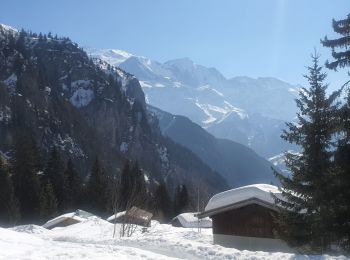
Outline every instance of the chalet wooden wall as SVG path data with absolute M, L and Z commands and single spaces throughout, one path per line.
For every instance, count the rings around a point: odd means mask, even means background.
M 213 224 L 213 234 L 222 234 L 227 235 L 246 236 L 252 237 L 271 238 L 275 238 L 274 231 L 275 225 L 273 221 L 273 211 L 269 209 L 262 206 L 255 204 L 251 204 L 253 205 L 248 205 L 241 208 L 235 209 L 214 215 L 212 216 Z

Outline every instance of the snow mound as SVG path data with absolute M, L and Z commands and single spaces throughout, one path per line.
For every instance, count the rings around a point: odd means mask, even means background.
M 32 234 L 30 234 L 19 232 L 9 229 L 0 228 L 0 259 L 8 260 L 13 259 L 35 259 L 31 257 L 31 253 L 41 246 L 44 240 Z
M 52 229 L 53 235 L 53 239 L 57 241 L 82 242 L 89 242 L 97 240 L 113 239 L 113 235 L 114 225 L 100 218 L 96 217 L 90 217 L 90 218 L 79 223 L 65 227 L 57 227 Z
M 34 234 L 43 234 L 49 232 L 51 232 L 45 228 L 41 226 L 30 224 L 29 225 L 25 225 L 17 226 L 9 229 L 11 230 L 23 233 Z
M 252 185 L 244 186 L 239 188 L 233 189 L 214 195 L 209 201 L 206 207 L 205 206 L 205 211 L 207 211 L 234 204 L 243 201 L 254 198 L 259 199 L 270 204 L 274 204 L 274 199 L 271 194 L 271 193 L 278 197 L 282 197 L 281 191 L 275 186 L 267 184 L 256 184 Z

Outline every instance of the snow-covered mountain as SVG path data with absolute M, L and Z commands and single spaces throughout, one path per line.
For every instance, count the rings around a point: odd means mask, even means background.
M 136 56 L 119 50 L 107 49 L 100 50 L 87 49 L 91 56 L 98 57 L 134 75 L 139 79 L 148 103 L 172 114 L 184 115 L 217 137 L 230 139 L 250 147 L 266 158 L 279 154 L 284 150 L 295 149 L 279 138 L 285 121 L 294 120 L 296 109 L 295 100 L 299 87 L 295 86 L 274 78 L 261 78 L 237 77 L 229 79 L 225 78 L 218 70 L 199 65 L 187 58 L 172 60 L 162 63 L 143 57 Z

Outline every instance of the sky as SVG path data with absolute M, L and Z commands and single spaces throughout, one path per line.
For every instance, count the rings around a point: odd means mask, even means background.
M 344 19 L 350 11 L 350 0 L 148 0 L 83 0 L 33 0 L 29 1 L 17 0 L 1 0 L 0 22 L 18 28 L 23 28 L 37 32 L 51 32 L 60 36 L 67 36 L 82 46 L 94 48 L 112 48 L 124 50 L 137 55 L 144 56 L 162 62 L 172 59 L 188 57 L 198 64 L 217 68 L 227 78 L 238 76 L 263 77 L 275 77 L 294 84 L 306 84 L 303 75 L 307 72 L 306 67 L 311 64 L 310 54 L 316 49 L 321 55 L 321 65 L 327 59 L 331 59 L 331 50 L 322 47 L 319 40 L 326 35 L 330 38 L 339 37 L 331 30 L 332 19 Z M 325 69 L 329 76 L 328 81 L 333 89 L 339 86 L 348 78 L 346 69 L 340 70 L 336 73 Z

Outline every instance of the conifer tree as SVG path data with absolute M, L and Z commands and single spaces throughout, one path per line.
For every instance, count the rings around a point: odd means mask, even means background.
M 120 194 L 119 198 L 120 200 L 119 204 L 121 209 L 125 210 L 133 206 L 143 207 L 144 208 L 148 201 L 148 196 L 145 182 L 143 174 L 137 163 L 131 168 L 129 162 L 126 163 L 122 172 L 120 186 Z
M 169 221 L 172 213 L 172 202 L 167 189 L 165 183 L 162 182 L 157 188 L 155 192 L 154 197 L 155 209 L 159 218 L 164 221 L 167 222 Z
M 78 207 L 81 200 L 82 186 L 82 181 L 78 173 L 75 169 L 73 163 L 71 159 L 69 159 L 66 168 L 64 172 L 63 187 L 63 206 L 65 210 L 65 211 L 70 210 L 76 209 Z
M 16 197 L 15 197 L 13 185 L 10 176 L 8 168 L 3 164 L 1 157 L 0 158 L 0 226 L 5 227 L 15 225 L 20 218 L 19 203 Z
M 331 62 L 327 61 L 326 63 L 326 67 L 333 70 L 337 70 L 337 68 L 342 68 L 350 66 L 350 14 L 348 14 L 347 18 L 342 20 L 337 21 L 333 19 L 332 25 L 334 32 L 335 32 L 341 35 L 340 38 L 331 40 L 325 36 L 324 40 L 320 40 L 324 47 L 328 47 L 332 49 L 332 55 L 335 60 Z M 337 51 L 337 49 L 344 49 L 344 51 Z
M 58 212 L 58 205 L 57 201 L 52 184 L 48 181 L 42 189 L 40 199 L 40 216 L 41 220 L 45 221 L 52 218 L 56 217 Z
M 126 162 L 123 169 L 121 176 L 120 186 L 119 191 L 120 189 L 119 200 L 119 207 L 121 210 L 125 210 L 127 206 L 127 203 L 129 199 L 131 196 L 131 192 L 133 187 L 131 175 L 131 171 L 130 167 L 129 162 Z
M 35 142 L 30 135 L 25 134 L 16 136 L 11 165 L 12 180 L 14 186 L 15 194 L 19 201 L 21 218 L 23 223 L 35 223 L 39 219 L 40 199 L 40 184 L 38 176 L 40 172 L 40 158 L 38 149 Z
M 178 185 L 176 189 L 175 195 L 174 198 L 174 214 L 177 215 L 184 212 L 188 207 L 189 202 L 189 198 L 186 186 L 184 185 Z
M 331 195 L 331 188 L 328 184 L 332 182 L 332 165 L 331 158 L 332 138 L 334 122 L 334 116 L 337 106 L 335 99 L 339 96 L 339 92 L 335 92 L 328 97 L 326 93 L 327 86 L 324 82 L 326 75 L 318 64 L 319 56 L 315 53 L 312 57 L 312 66 L 308 67 L 309 74 L 305 76 L 309 83 L 309 88 L 303 88 L 299 93 L 299 98 L 296 102 L 300 112 L 297 115 L 297 123 L 287 123 L 287 130 L 284 131 L 282 138 L 301 147 L 301 154 L 290 153 L 286 152 L 286 164 L 293 175 L 289 177 L 276 173 L 281 182 L 283 189 L 284 200 L 276 199 L 277 203 L 281 208 L 281 212 L 279 220 L 280 231 L 280 235 L 288 241 L 291 245 L 296 246 L 308 244 L 315 250 L 324 250 L 329 248 L 331 240 L 330 236 L 330 232 L 333 215 Z
M 49 182 L 51 183 L 59 208 L 62 209 L 63 205 L 62 206 L 63 200 L 63 180 L 64 164 L 58 151 L 56 147 L 54 146 L 51 150 L 46 166 L 44 172 L 44 185 L 45 185 Z
M 107 181 L 108 181 L 106 174 L 100 163 L 100 161 L 96 158 L 91 171 L 87 185 L 87 198 L 89 199 L 88 203 L 92 211 L 101 214 L 105 214 L 107 209 L 108 201 L 108 195 L 107 193 L 108 189 L 108 185 Z
M 334 209 L 336 218 L 333 233 L 334 231 L 335 238 L 347 252 L 350 252 L 350 179 L 350 99 L 350 93 L 349 80 L 341 87 L 341 91 L 346 86 L 347 95 L 344 103 L 336 115 L 337 121 L 337 131 L 339 138 L 336 151 L 335 152 L 335 169 L 333 170 L 334 176 L 332 185 L 333 189 L 334 205 Z M 332 24 L 334 32 L 340 35 L 341 38 L 330 40 L 326 37 L 321 41 L 324 46 L 332 49 L 332 54 L 334 61 L 330 62 L 326 61 L 326 67 L 330 69 L 335 70 L 342 68 L 350 67 L 350 13 L 346 19 L 337 21 L 333 20 Z
M 132 191 L 132 193 L 130 199 L 131 199 L 131 203 L 135 206 L 142 207 L 144 208 L 145 204 L 146 204 L 148 195 L 147 196 L 147 191 L 144 176 L 141 170 L 136 162 L 131 171 Z

